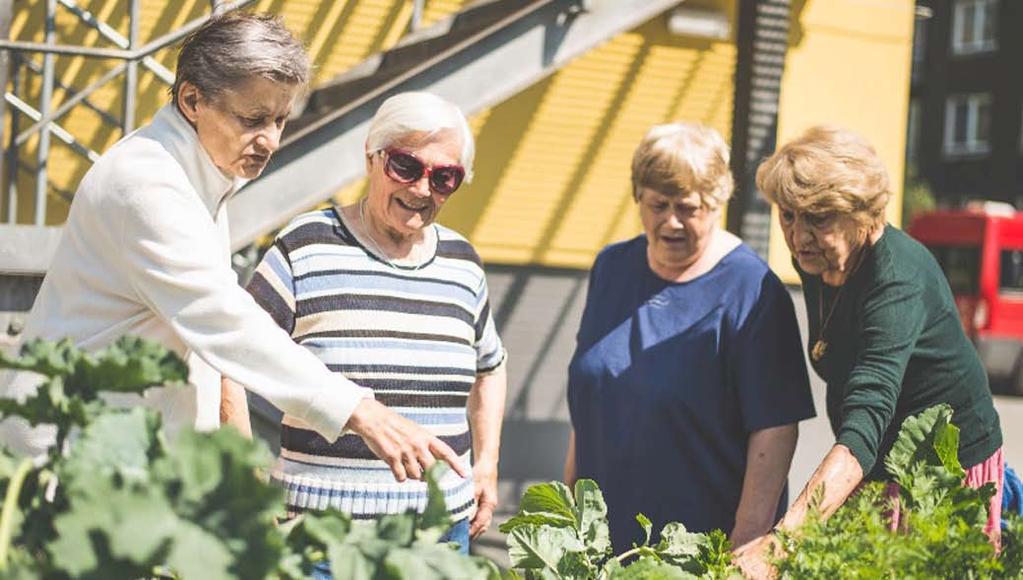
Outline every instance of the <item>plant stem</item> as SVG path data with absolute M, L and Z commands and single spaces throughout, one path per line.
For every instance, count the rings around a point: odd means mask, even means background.
M 627 558 L 636 554 L 640 553 L 646 546 L 641 546 L 634 548 L 623 553 L 615 558 L 617 561 L 622 562 Z
M 5 571 L 7 567 L 8 552 L 10 547 L 14 514 L 17 508 L 17 501 L 24 481 L 33 466 L 34 460 L 30 458 L 24 458 L 19 465 L 10 480 L 0 515 L 0 571 Z

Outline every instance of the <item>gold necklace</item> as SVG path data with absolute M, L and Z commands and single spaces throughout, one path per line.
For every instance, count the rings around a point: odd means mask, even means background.
M 825 333 L 840 300 L 844 289 L 861 264 L 870 246 L 866 246 L 858 253 L 855 263 L 851 269 L 845 280 L 839 288 L 831 305 L 826 320 L 824 317 L 824 294 L 823 289 L 825 284 L 822 276 L 818 294 L 819 319 L 823 321 L 818 332 L 818 337 L 814 345 L 811 350 L 811 357 L 814 362 L 820 362 L 826 354 L 829 344 L 824 339 Z

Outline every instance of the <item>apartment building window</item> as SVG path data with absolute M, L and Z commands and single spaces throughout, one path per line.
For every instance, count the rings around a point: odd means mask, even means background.
M 985 93 L 977 93 L 950 96 L 946 102 L 944 132 L 944 153 L 948 156 L 979 155 L 989 153 L 990 147 L 991 96 Z
M 955 0 L 952 17 L 952 52 L 957 55 L 965 55 L 995 50 L 997 46 L 996 37 L 998 0 Z

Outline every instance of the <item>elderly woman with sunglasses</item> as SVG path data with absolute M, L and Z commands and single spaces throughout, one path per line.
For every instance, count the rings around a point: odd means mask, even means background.
M 632 186 L 645 234 L 603 249 L 592 267 L 586 304 L 568 374 L 568 395 L 573 429 L 564 471 L 567 484 L 584 477 L 596 480 L 605 494 L 614 550 L 620 552 L 643 540 L 643 531 L 634 518 L 638 512 L 648 516 L 658 532 L 668 522 L 679 521 L 692 531 L 725 530 L 735 543 L 744 543 L 769 530 L 787 504 L 785 483 L 797 438 L 797 422 L 815 415 L 793 305 L 787 290 L 754 251 L 719 226 L 722 210 L 733 189 L 727 145 L 716 131 L 696 124 L 677 123 L 652 127 L 637 149 L 632 162 Z
M 823 494 L 822 511 L 829 516 L 866 480 L 890 480 L 883 463 L 904 419 L 941 402 L 953 407 L 953 423 L 960 428 L 959 459 L 968 472 L 964 483 L 974 488 L 991 481 L 999 492 L 992 499 L 985 531 L 998 543 L 1003 471 L 1001 430 L 984 370 L 970 341 L 964 334 L 950 288 L 937 262 L 928 250 L 901 231 L 885 224 L 885 208 L 890 196 L 888 173 L 873 148 L 860 136 L 836 127 L 818 126 L 777 150 L 757 171 L 757 185 L 777 207 L 784 236 L 803 285 L 809 321 L 808 346 L 812 367 L 827 382 L 827 412 L 837 441 L 778 526 L 789 531 L 801 525 L 811 499 L 819 488 Z M 740 549 L 740 561 L 751 575 L 765 575 L 765 547 L 772 542 L 768 535 Z M 891 484 L 888 493 L 894 496 L 899 490 Z
M 376 400 L 428 430 L 452 447 L 466 467 L 472 460 L 471 479 L 447 470 L 438 481 L 455 524 L 447 537 L 467 551 L 470 536 L 478 536 L 489 526 L 495 506 L 499 441 L 505 396 L 504 350 L 492 319 L 486 280 L 479 256 L 462 236 L 434 222 L 443 206 L 470 175 L 474 154 L 474 139 L 461 112 L 449 102 L 428 93 L 403 93 L 385 100 L 372 121 L 365 149 L 369 185 L 367 196 L 355 204 L 302 214 L 282 230 L 260 264 L 247 289 L 283 329 L 336 373 L 373 390 Z M 286 414 L 282 421 L 281 450 L 271 478 L 285 489 L 289 512 L 335 508 L 364 520 L 425 508 L 427 485 L 419 480 L 423 465 L 407 461 L 397 479 L 358 434 L 347 433 L 333 443 L 324 439 L 297 418 Z

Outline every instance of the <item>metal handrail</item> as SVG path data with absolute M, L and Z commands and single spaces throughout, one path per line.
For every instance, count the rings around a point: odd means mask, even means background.
M 94 162 L 100 158 L 99 154 L 79 142 L 69 133 L 64 129 L 58 125 L 50 123 L 49 132 L 51 133 L 81 155 Z M 13 94 L 9 93 L 4 95 L 5 101 L 13 106 L 27 116 L 35 121 L 41 119 L 41 113 L 33 107 L 22 100 Z
M 102 86 L 126 70 L 128 62 L 121 62 L 101 77 L 67 100 L 59 107 L 46 116 L 41 118 L 31 126 L 17 135 L 14 142 L 15 146 L 24 145 L 42 126 L 54 122 Z
M 0 50 L 6 50 L 98 58 L 109 58 L 132 61 L 137 61 L 169 46 L 174 44 L 190 34 L 207 22 L 214 15 L 205 15 L 191 21 L 180 28 L 164 35 L 135 50 L 125 49 L 112 49 L 5 40 L 0 41 Z M 222 4 L 220 10 L 229 11 L 251 4 L 254 0 L 237 0 L 233 2 Z
M 377 98 L 454 54 L 458 53 L 503 29 L 509 22 L 514 22 L 559 0 L 535 0 L 522 8 L 451 46 L 426 59 L 393 78 L 385 82 L 344 105 L 284 138 L 281 144 L 282 148 L 294 143 L 324 126 Z M 576 0 L 576 6 L 585 6 L 585 0 Z
M 73 0 L 57 0 L 60 4 L 75 15 L 83 22 L 87 24 L 100 33 L 103 37 L 124 49 L 129 49 L 132 43 L 115 29 L 99 20 L 89 11 L 82 8 Z M 151 56 L 147 56 L 141 60 L 141 64 L 167 85 L 173 85 L 175 74 Z
M 94 162 L 99 158 L 98 154 L 82 144 L 55 122 L 89 97 L 103 86 L 123 74 L 125 83 L 120 124 L 104 117 L 102 122 L 119 125 L 125 135 L 135 127 L 135 93 L 138 83 L 138 66 L 144 66 L 164 83 L 173 84 L 173 74 L 149 55 L 176 43 L 203 25 L 216 15 L 248 5 L 254 0 L 236 0 L 232 2 L 212 0 L 212 13 L 193 20 L 181 27 L 137 48 L 139 32 L 139 0 L 129 0 L 129 34 L 128 39 L 99 20 L 90 12 L 79 7 L 74 0 L 46 0 L 45 24 L 45 43 L 0 40 L 0 49 L 17 53 L 30 52 L 43 54 L 42 83 L 39 111 L 12 93 L 3 93 L 4 101 L 35 122 L 28 128 L 18 133 L 16 121 L 11 124 L 12 137 L 7 162 L 16 174 L 21 165 L 18 161 L 16 151 L 35 135 L 40 135 L 36 156 L 35 209 L 34 222 L 38 226 L 45 223 L 46 198 L 49 185 L 46 163 L 50 147 L 49 138 L 52 134 L 72 148 L 77 153 Z M 121 61 L 81 91 L 69 90 L 73 95 L 56 109 L 50 110 L 54 88 L 57 84 L 54 59 L 58 55 L 106 58 L 113 58 Z M 58 3 L 122 49 L 66 46 L 56 44 L 56 31 L 53 24 Z M 15 222 L 16 195 L 12 188 L 8 193 L 8 221 Z M 9 189 L 16 180 L 9 175 Z

